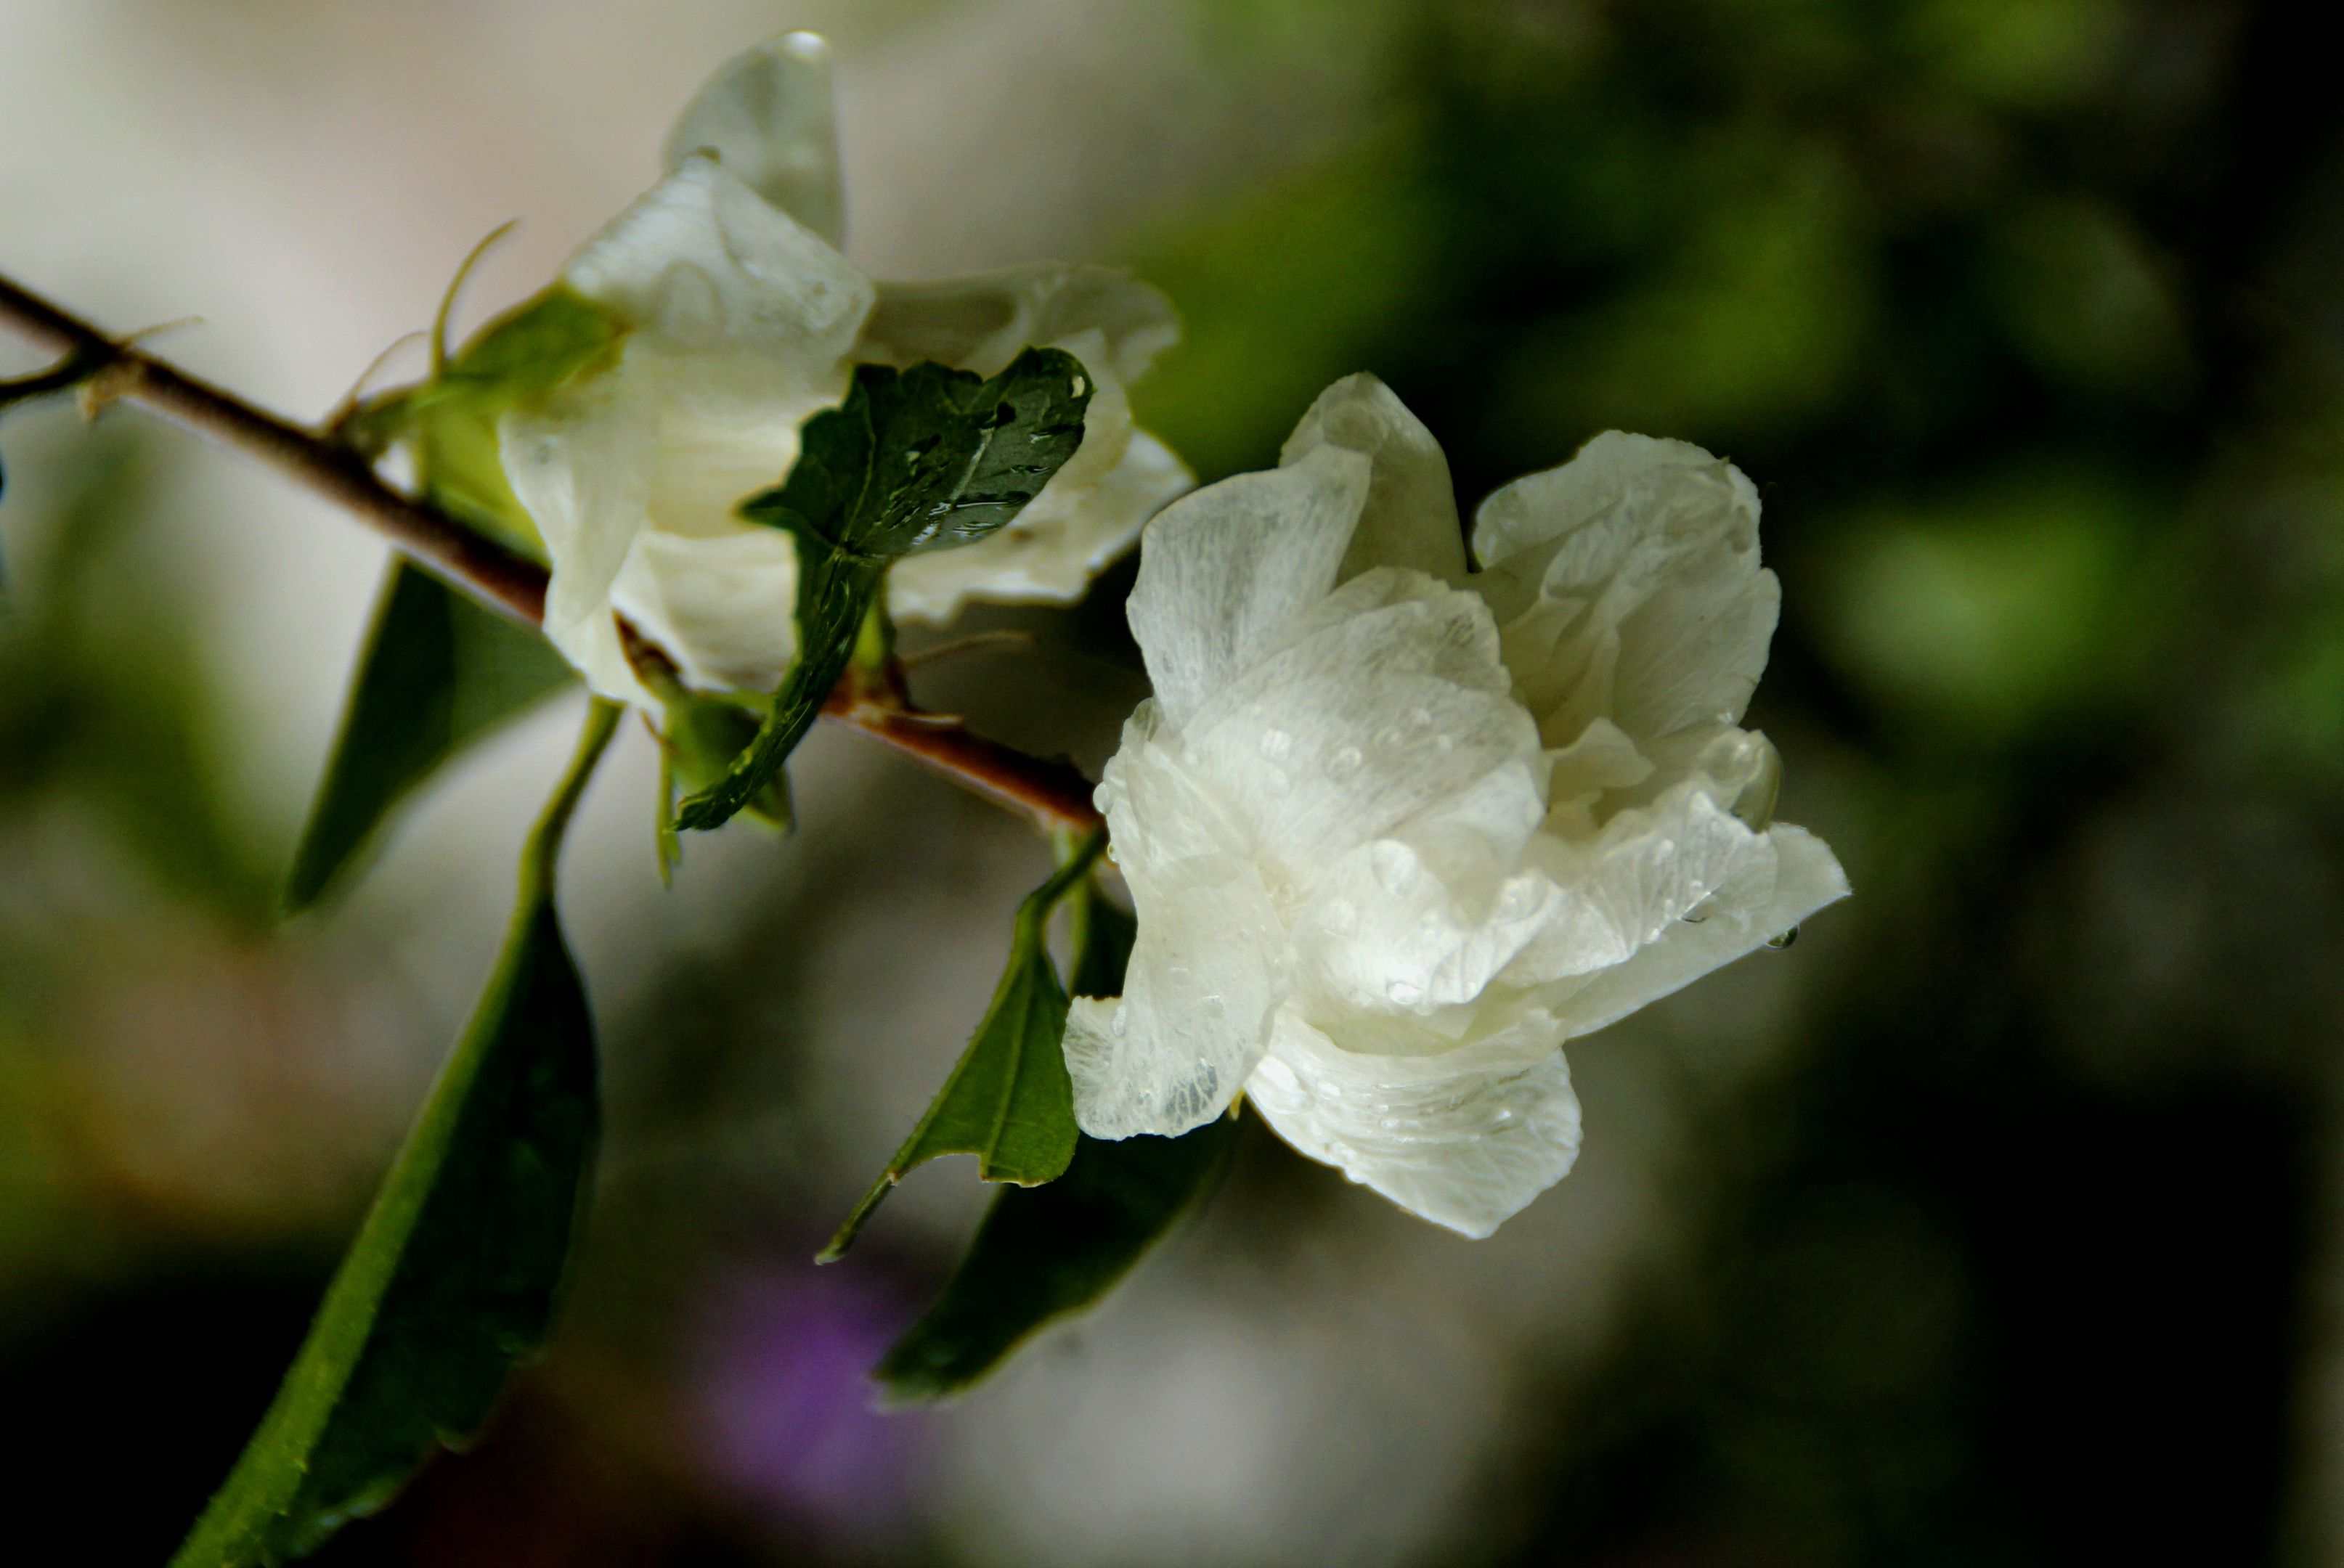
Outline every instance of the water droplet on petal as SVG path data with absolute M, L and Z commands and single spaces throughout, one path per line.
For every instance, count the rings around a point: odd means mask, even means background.
M 1359 747 L 1347 745 L 1337 749 L 1329 757 L 1328 769 L 1330 776 L 1339 779 L 1347 778 L 1357 772 L 1362 761 L 1362 754 Z
M 1385 995 L 1395 1006 L 1412 1007 L 1423 1000 L 1424 988 L 1404 980 L 1395 979 L 1386 983 Z
M 1766 946 L 1776 950 L 1787 949 L 1793 945 L 1800 933 L 1800 927 L 1793 925 L 1779 935 L 1768 940 Z
M 1291 751 L 1292 737 L 1283 729 L 1272 728 L 1263 732 L 1258 744 L 1262 756 L 1274 761 L 1285 759 Z

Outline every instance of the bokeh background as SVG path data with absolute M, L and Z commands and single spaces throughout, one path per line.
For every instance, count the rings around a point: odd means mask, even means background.
M 432 308 L 458 258 L 497 223 L 525 220 L 477 280 L 471 317 L 525 293 L 650 179 L 666 120 L 719 59 L 788 25 L 823 27 L 838 44 L 854 256 L 882 276 L 932 276 L 1053 256 L 1131 264 L 1177 297 L 1190 338 L 1137 394 L 1142 413 L 1209 477 L 1263 463 L 1321 385 L 1356 368 L 1382 374 L 1445 440 L 1466 502 L 1617 426 L 1727 452 L 1759 482 L 1786 612 L 1754 713 L 1789 760 L 1784 811 L 1837 846 L 1858 890 L 1783 953 L 1763 953 L 1571 1050 L 1590 1133 L 1579 1171 L 1485 1243 L 1424 1227 L 1255 1132 L 1228 1186 L 1110 1302 L 945 1412 L 874 1415 L 859 1373 L 945 1275 L 984 1202 L 964 1161 L 912 1178 L 843 1267 L 807 1259 L 917 1112 L 990 992 L 1012 904 L 1047 862 L 1021 825 L 837 733 L 802 754 L 799 833 L 697 841 L 672 892 L 654 879 L 649 743 L 632 736 L 597 785 L 571 853 L 564 904 L 602 1020 L 611 1123 L 595 1219 L 561 1333 L 482 1442 L 328 1549 L 332 1564 L 1764 1564 L 2344 1562 L 2344 99 L 2307 6 L 2250 0 L 5 0 L 0 6 L 0 267 L 123 330 L 198 316 L 157 347 L 280 409 L 314 416 Z M 245 1437 L 490 958 L 520 832 L 569 745 L 575 703 L 559 700 L 474 754 L 409 815 L 354 897 L 286 929 L 269 914 L 384 557 L 347 518 L 126 412 L 86 429 L 62 408 L 9 419 L 0 670 L 0 1403 L 18 1446 L 0 1491 L 86 1563 L 159 1563 Z M 1127 568 L 1077 610 L 973 616 L 1035 638 L 923 668 L 921 694 L 1016 741 L 1097 763 L 1142 684 L 1118 615 Z

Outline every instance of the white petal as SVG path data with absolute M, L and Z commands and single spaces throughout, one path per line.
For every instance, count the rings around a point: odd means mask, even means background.
M 1770 862 L 1762 881 L 1754 866 L 1744 873 L 1765 890 L 1763 899 L 1736 900 L 1733 888 L 1722 890 L 1709 917 L 1695 924 L 1680 919 L 1625 963 L 1599 974 L 1562 1002 L 1561 1011 L 1573 1037 L 1608 1025 L 1777 938 L 1822 908 L 1849 895 L 1846 876 L 1826 845 L 1801 828 L 1776 824 L 1763 836 Z
M 558 392 L 544 407 L 509 414 L 499 427 L 500 462 L 516 496 L 538 527 L 552 566 L 543 628 L 548 638 L 603 697 L 651 707 L 653 699 L 636 679 L 624 654 L 611 611 L 610 591 L 645 524 L 656 464 L 658 413 L 665 370 L 656 363 L 624 358 L 611 372 Z
M 1098 790 L 1116 856 L 1141 918 L 1122 1000 L 1112 1003 L 1077 1000 L 1068 1020 L 1066 1051 L 1079 1125 L 1092 1136 L 1177 1135 L 1225 1111 L 1262 1050 L 1269 1014 L 1284 987 L 1283 930 L 1228 811 L 1181 768 L 1171 749 L 1152 739 L 1155 711 L 1143 704 Z
M 828 45 L 814 34 L 794 31 L 743 54 L 722 66 L 683 111 L 668 139 L 663 161 L 673 170 L 696 153 L 710 153 L 730 174 L 835 247 L 843 242 L 843 194 Z
M 1623 962 L 1691 917 L 1701 919 L 1730 886 L 1742 890 L 1744 902 L 1771 897 L 1774 856 L 1769 841 L 1736 819 L 1717 798 L 1715 782 L 1702 776 L 1672 787 L 1649 805 L 1619 811 L 1590 839 L 1571 842 L 1548 831 L 1532 840 L 1530 859 L 1568 894 L 1568 909 L 1535 939 L 1504 977 L 1510 984 L 1525 985 L 1584 975 Z M 1749 946 L 1780 933 L 1761 931 Z
M 1328 594 L 1369 487 L 1369 459 L 1341 447 L 1320 447 L 1292 466 L 1235 477 L 1193 493 L 1161 512 L 1143 535 L 1141 566 L 1127 610 L 1161 707 L 1174 726 L 1183 725 L 1203 700 L 1239 674 L 1275 640 L 1291 618 Z
M 1358 374 L 1335 382 L 1312 405 L 1281 450 L 1281 464 L 1291 464 L 1320 446 L 1337 446 L 1368 455 L 1373 466 L 1369 493 L 1338 578 L 1343 581 L 1378 566 L 1422 571 L 1445 581 L 1461 582 L 1466 569 L 1464 544 L 1448 463 L 1437 440 L 1385 384 L 1372 375 Z
M 1346 1050 L 1288 1010 L 1280 1010 L 1267 1054 L 1248 1085 L 1248 1098 L 1276 1131 L 1300 1152 L 1336 1167 L 1411 1212 L 1471 1237 L 1483 1237 L 1570 1171 L 1581 1145 L 1580 1110 L 1559 1045 L 1562 1028 L 1544 1014 L 1531 1013 L 1501 1036 L 1430 1054 L 1389 1057 Z
M 647 530 L 638 539 L 611 588 L 611 604 L 636 629 L 675 658 L 686 685 L 703 690 L 773 689 L 786 672 L 795 648 L 794 609 L 797 576 L 793 538 L 783 530 L 734 523 L 730 532 L 702 538 Z
M 568 266 L 564 278 L 579 292 L 621 313 L 669 353 L 695 354 L 727 347 L 751 350 L 777 385 L 843 387 L 842 363 L 872 305 L 873 288 L 832 246 L 704 156 L 692 156 L 582 247 Z
M 1609 718 L 1641 743 L 1692 726 L 1737 722 L 1763 670 L 1779 606 L 1778 584 L 1758 563 L 1756 493 L 1737 469 L 1695 447 L 1612 432 L 1596 438 L 1566 466 L 1516 481 L 1492 495 L 1477 514 L 1474 543 L 1489 568 L 1473 579 L 1497 614 L 1518 688 L 1551 744 L 1568 745 L 1594 718 Z
M 988 274 L 919 284 L 881 284 L 854 357 L 904 367 L 927 358 L 991 377 L 1028 346 L 1056 346 L 1088 332 L 1099 333 L 1104 352 L 1082 358 L 1096 377 L 1128 384 L 1145 374 L 1157 356 L 1178 340 L 1181 325 L 1168 299 L 1159 291 L 1116 268 L 1049 263 Z
M 1495 770 L 1512 769 L 1525 834 L 1541 817 L 1538 737 L 1525 711 L 1509 696 L 1486 609 L 1476 595 L 1447 588 L 1422 575 L 1379 568 L 1296 614 L 1246 668 L 1197 707 L 1180 738 L 1186 752 L 1242 814 L 1266 865 L 1290 893 L 1303 895 L 1335 857 L 1474 789 Z
M 1307 995 L 1315 1018 L 1417 1012 L 1472 1007 L 1493 981 L 1564 909 L 1567 896 L 1541 871 L 1490 863 L 1504 839 L 1493 832 L 1465 854 L 1430 834 L 1405 832 L 1361 845 L 1322 879 L 1296 932 L 1298 990 Z

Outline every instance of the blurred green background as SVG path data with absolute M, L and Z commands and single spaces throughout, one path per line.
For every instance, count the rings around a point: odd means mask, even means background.
M 484 1442 L 323 1554 L 332 1563 L 1933 1564 L 2344 1562 L 2344 99 L 2304 6 L 2242 0 L 932 0 L 858 5 L 13 4 L 0 16 L 0 266 L 125 327 L 204 312 L 167 349 L 288 407 L 314 413 L 429 303 L 472 236 L 520 210 L 532 231 L 482 286 L 511 298 L 647 179 L 661 123 L 723 55 L 787 25 L 837 36 L 857 256 L 882 275 L 931 274 L 1056 252 L 1133 265 L 1179 301 L 1190 338 L 1137 394 L 1142 415 L 1208 477 L 1263 464 L 1321 386 L 1356 368 L 1380 373 L 1445 441 L 1466 503 L 1611 427 L 1685 437 L 1733 457 L 1759 484 L 1785 615 L 1753 713 L 1788 761 L 1784 810 L 1839 849 L 1857 891 L 1804 934 L 1571 1050 L 1590 1129 L 1581 1170 L 1484 1244 L 1434 1232 L 1255 1134 L 1228 1187 L 1111 1304 L 946 1412 L 874 1416 L 855 1377 L 947 1271 L 983 1200 L 963 1161 L 924 1171 L 842 1268 L 805 1259 L 916 1112 L 990 990 L 1011 905 L 1045 861 L 1017 825 L 835 735 L 808 749 L 795 839 L 727 834 L 663 894 L 652 877 L 648 750 L 639 739 L 598 787 L 565 902 L 602 1016 L 612 1123 L 600 1205 L 563 1333 Z M 85 433 L 61 410 L 10 419 L 0 660 L 0 1392 L 25 1449 L 3 1483 L 20 1519 L 66 1514 L 80 1562 L 158 1562 L 242 1441 L 482 968 L 522 821 L 567 744 L 567 709 L 521 725 L 433 794 L 346 908 L 279 931 L 268 914 L 379 558 L 355 529 L 124 414 Z M 1076 610 L 974 615 L 1036 639 L 923 668 L 924 699 L 1096 767 L 1141 684 L 1119 617 L 1127 566 Z

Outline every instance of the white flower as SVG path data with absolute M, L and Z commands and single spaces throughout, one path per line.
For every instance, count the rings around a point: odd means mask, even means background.
M 1596 437 L 1569 464 L 1507 485 L 1479 509 L 1470 572 L 1445 459 L 1430 434 L 1381 383 L 1361 375 L 1331 387 L 1295 430 L 1277 469 L 1217 483 L 1170 507 L 1147 528 L 1129 614 L 1156 690 L 1133 716 L 1097 793 L 1140 922 L 1123 999 L 1076 1000 L 1065 1041 L 1080 1125 L 1096 1137 L 1180 1133 L 1224 1111 L 1241 1090 L 1286 1141 L 1429 1220 L 1482 1236 L 1567 1172 L 1580 1146 L 1580 1113 L 1560 1047 L 1780 935 L 1848 889 L 1829 849 L 1799 828 L 1769 824 L 1779 764 L 1764 737 L 1736 727 L 1766 660 L 1778 608 L 1777 579 L 1759 566 L 1756 492 L 1733 466 L 1689 445 L 1615 433 Z
M 1051 265 L 922 286 L 873 285 L 839 254 L 841 196 L 826 45 L 810 34 L 792 34 L 728 64 L 687 108 L 668 145 L 669 175 L 571 258 L 561 283 L 611 312 L 630 329 L 613 363 L 582 373 L 541 404 L 506 415 L 498 433 L 504 472 L 542 538 L 552 568 L 544 629 L 599 692 L 650 706 L 623 653 L 613 611 L 665 652 L 697 689 L 772 689 L 785 672 L 794 648 L 795 556 L 789 535 L 735 517 L 741 500 L 780 481 L 794 461 L 802 422 L 843 397 L 855 361 L 908 364 L 929 357 L 991 376 L 1028 345 L 1060 347 L 1080 358 L 1096 387 L 1080 449 L 1012 525 L 986 541 L 905 561 L 892 575 L 889 606 L 898 616 L 943 620 L 967 600 L 1070 601 L 1192 477 L 1168 449 L 1133 426 L 1124 389 L 1178 333 L 1162 295 L 1107 268 Z

